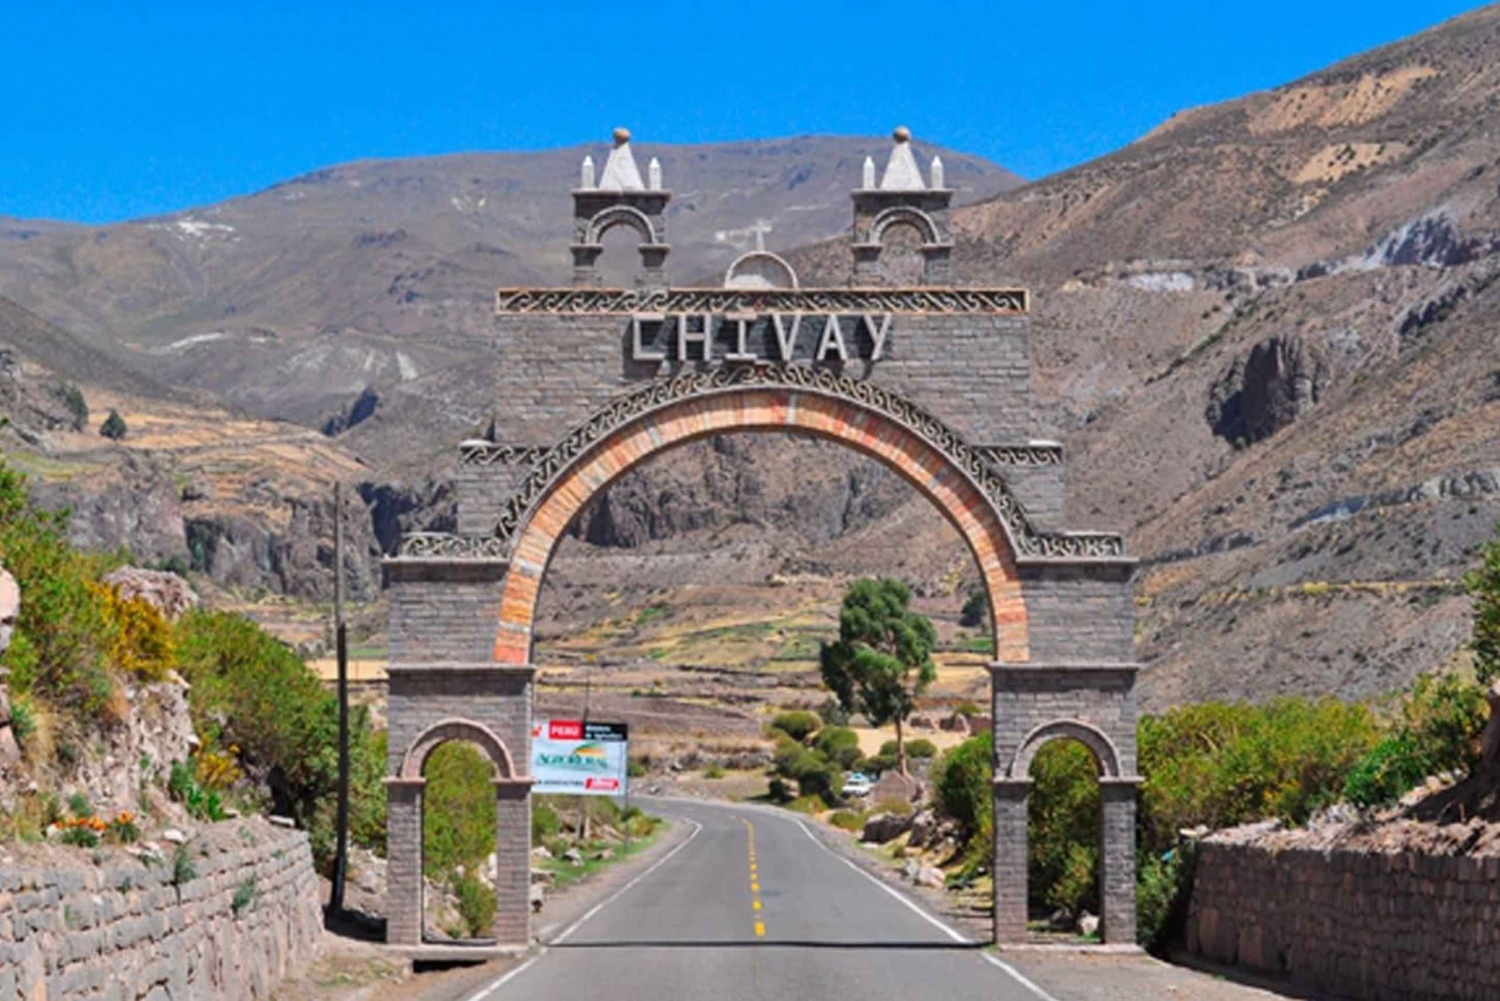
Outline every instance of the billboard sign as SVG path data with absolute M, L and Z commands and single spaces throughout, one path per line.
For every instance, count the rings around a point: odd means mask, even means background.
M 622 796 L 626 789 L 628 757 L 628 729 L 626 724 L 575 720 L 542 719 L 534 723 L 531 735 L 531 773 L 535 781 L 533 792 L 557 794 Z

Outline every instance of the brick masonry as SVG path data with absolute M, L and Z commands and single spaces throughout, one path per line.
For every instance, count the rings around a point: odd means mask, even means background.
M 914 290 L 948 296 L 877 295 L 881 211 L 935 212 L 923 241 L 929 286 L 948 281 L 944 189 L 860 190 L 854 192 L 853 276 L 858 289 L 795 292 L 805 316 L 795 346 L 784 359 L 770 319 L 758 313 L 691 320 L 685 339 L 678 318 L 608 310 L 620 293 L 587 291 L 588 313 L 561 306 L 554 290 L 511 290 L 497 300 L 496 351 L 506 360 L 492 421 L 505 460 L 462 465 L 455 481 L 463 546 L 497 535 L 509 544 L 508 559 L 405 558 L 388 561 L 391 601 L 390 764 L 390 940 L 406 944 L 421 941 L 421 780 L 412 760 L 444 721 L 463 720 L 503 745 L 525 779 L 531 711 L 532 622 L 538 593 L 555 545 L 588 501 L 623 471 L 665 449 L 702 436 L 745 431 L 794 431 L 839 441 L 891 465 L 938 507 L 968 543 L 988 589 L 996 632 L 996 936 L 1002 942 L 1026 936 L 1026 797 L 1030 756 L 1047 739 L 1079 739 L 1096 752 L 1104 775 L 1103 811 L 1105 933 L 1110 941 L 1134 943 L 1135 716 L 1131 564 L 1112 557 L 1016 558 L 1001 510 L 1010 498 L 993 500 L 942 450 L 896 414 L 805 386 L 750 384 L 636 404 L 621 399 L 649 379 L 718 367 L 732 350 L 769 362 L 828 367 L 923 407 L 967 445 L 1026 446 L 1038 433 L 1030 393 L 1029 325 L 1023 294 L 1006 305 L 941 288 Z M 505 942 L 525 940 L 524 832 L 529 831 L 529 788 L 520 781 L 496 785 L 503 882 L 497 933 Z M 596 192 L 586 186 L 576 197 L 575 281 L 584 288 L 596 282 L 597 230 L 619 205 L 642 210 L 653 227 L 667 194 Z M 1016 464 L 994 466 L 1037 529 L 1062 531 L 1064 476 L 1060 461 L 1021 455 Z M 528 519 L 497 534 L 495 527 L 531 469 L 515 460 L 518 446 L 550 448 L 566 437 L 580 448 L 567 454 L 507 517 Z M 848 360 L 812 358 L 827 317 L 808 310 L 833 309 L 850 352 Z M 654 230 L 642 288 L 663 285 L 661 235 Z M 570 435 L 608 407 L 616 414 L 586 434 Z M 878 359 L 873 331 L 891 309 Z M 636 357 L 636 332 L 651 346 Z M 845 315 L 836 307 L 851 303 L 862 313 Z M 504 852 L 517 851 L 512 873 Z
M 45 863 L 22 861 L 0 867 L 0 1001 L 255 1001 L 269 997 L 278 984 L 312 958 L 323 927 L 319 885 L 305 833 L 276 828 L 258 819 L 222 823 L 201 832 L 185 847 L 196 876 L 175 886 L 173 856 L 149 867 L 120 849 L 96 852 L 49 850 Z M 254 894 L 235 908 L 236 893 L 249 886 Z
M 1428 1001 L 1496 998 L 1500 973 L 1500 857 L 1449 856 L 1345 850 L 1271 849 L 1251 844 L 1207 844 L 1200 845 L 1187 925 L 1187 949 L 1207 959 L 1281 977 L 1313 991 L 1372 1001 Z

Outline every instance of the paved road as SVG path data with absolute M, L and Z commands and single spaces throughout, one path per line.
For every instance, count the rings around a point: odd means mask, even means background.
M 946 1001 L 1038 1001 L 1046 998 L 996 961 L 821 845 L 795 818 L 769 811 L 662 801 L 651 805 L 652 811 L 679 817 L 695 828 L 691 837 L 577 924 L 559 932 L 543 954 L 470 995 L 471 1001 L 596 997 L 619 1001 L 762 1001 L 786 998 L 814 998 L 824 1001 L 942 998 Z

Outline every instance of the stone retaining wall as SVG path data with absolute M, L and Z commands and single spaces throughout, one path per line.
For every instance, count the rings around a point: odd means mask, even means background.
M 320 891 L 305 833 L 279 829 L 259 820 L 230 821 L 202 831 L 184 846 L 194 874 L 178 883 L 173 844 L 162 844 L 164 860 L 150 865 L 120 849 L 87 849 L 46 846 L 0 850 L 0 1001 L 140 1001 L 251 1001 L 262 999 L 315 953 L 322 926 Z
M 1201 845 L 1187 928 L 1187 949 L 1212 961 L 1286 977 L 1297 985 L 1350 998 L 1407 1001 L 1435 999 L 1495 999 L 1500 991 L 1500 858 L 1338 849 L 1270 849 L 1258 845 L 1209 843 Z

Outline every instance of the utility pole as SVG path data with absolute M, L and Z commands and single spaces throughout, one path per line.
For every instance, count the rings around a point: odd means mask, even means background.
M 330 910 L 335 916 L 344 913 L 344 896 L 348 859 L 349 788 L 350 779 L 348 674 L 346 630 L 343 608 L 344 592 L 343 513 L 341 484 L 336 481 L 334 487 L 335 523 L 334 527 L 335 585 L 334 607 L 337 668 L 337 691 L 339 707 L 339 763 L 337 799 L 337 837 L 336 856 L 330 898 Z

